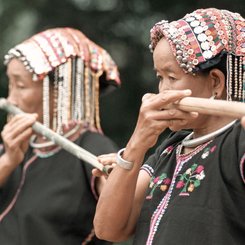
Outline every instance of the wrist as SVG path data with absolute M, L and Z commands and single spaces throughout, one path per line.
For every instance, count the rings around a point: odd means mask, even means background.
M 123 158 L 123 155 L 125 148 L 120 149 L 117 153 L 116 161 L 117 165 L 118 165 L 122 168 L 127 170 L 131 170 L 132 169 L 134 164 L 133 163 L 133 162 L 126 160 Z

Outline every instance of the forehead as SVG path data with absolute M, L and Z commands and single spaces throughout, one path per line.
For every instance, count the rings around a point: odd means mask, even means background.
M 153 54 L 154 68 L 159 71 L 162 70 L 181 70 L 178 63 L 177 62 L 172 50 L 168 42 L 165 38 L 162 38 L 158 43 L 155 48 Z
M 7 66 L 7 74 L 9 75 L 24 76 L 28 75 L 31 76 L 31 73 L 28 71 L 27 70 L 22 62 L 16 58 L 12 58 L 14 59 L 11 59 Z
M 33 74 L 29 72 L 21 61 L 15 58 L 14 58 L 12 59 L 11 59 L 7 66 L 7 72 L 6 72 L 9 79 L 9 82 L 14 83 L 21 83 L 26 85 L 24 86 L 33 87 L 37 87 L 41 86 L 41 82 L 33 82 L 32 75 Z

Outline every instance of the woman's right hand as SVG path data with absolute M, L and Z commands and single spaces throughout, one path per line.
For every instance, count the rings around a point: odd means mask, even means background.
M 10 119 L 6 125 L 5 125 L 1 134 L 4 145 L 5 151 L 4 155 L 5 163 L 9 164 L 10 165 L 14 168 L 18 166 L 23 160 L 26 152 L 28 148 L 30 138 L 33 133 L 32 126 L 34 122 L 35 122 L 37 118 L 37 114 L 19 114 L 10 118 Z
M 190 120 L 195 120 L 199 113 L 193 112 L 185 112 L 181 110 L 177 109 L 171 108 L 171 104 L 176 102 L 183 98 L 191 95 L 191 90 L 166 90 L 162 92 L 157 94 L 147 94 L 143 96 L 142 100 L 142 104 L 140 110 L 136 127 L 134 132 L 129 142 L 137 146 L 137 148 L 141 148 L 147 150 L 155 145 L 160 134 L 167 128 L 169 128 L 174 131 L 180 130 L 184 128 Z

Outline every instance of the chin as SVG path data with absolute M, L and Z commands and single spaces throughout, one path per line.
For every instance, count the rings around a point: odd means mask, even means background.
M 189 124 L 185 124 L 187 125 L 176 125 L 168 128 L 172 131 L 175 132 L 183 130 L 189 130 L 193 129 L 193 125 Z
M 174 132 L 180 131 L 181 130 L 186 128 L 180 127 L 169 127 L 170 130 Z

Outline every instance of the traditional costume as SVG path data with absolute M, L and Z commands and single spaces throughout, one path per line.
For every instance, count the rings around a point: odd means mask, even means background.
M 41 245 L 48 244 L 53 245 L 106 244 L 107 242 L 99 240 L 95 237 L 93 229 L 93 220 L 97 199 L 95 181 L 91 173 L 92 167 L 59 147 L 52 142 L 45 139 L 40 143 L 34 135 L 31 140 L 30 147 L 22 163 L 16 168 L 0 191 L 0 245 Z M 119 73 L 116 65 L 108 53 L 90 40 L 80 31 L 70 28 L 53 28 L 37 34 L 10 50 L 5 57 L 5 65 L 9 63 L 11 59 L 16 58 L 22 61 L 28 71 L 32 73 L 34 82 L 43 82 L 43 122 L 45 126 L 73 141 L 78 145 L 96 155 L 117 151 L 117 146 L 107 137 L 103 134 L 100 126 L 99 109 L 99 94 L 110 91 L 120 85 Z M 0 152 L 4 152 L 3 146 Z
M 189 131 L 181 131 L 171 134 L 158 148 L 155 154 L 150 157 L 141 168 L 149 174 L 151 179 L 147 193 L 137 225 L 134 243 L 139 245 L 143 244 L 192 245 L 245 245 L 245 208 L 245 132 L 239 121 L 234 121 L 221 129 L 199 138 L 193 139 Z M 211 8 L 197 10 L 174 22 L 161 21 L 154 26 L 151 31 L 151 51 L 155 48 L 159 40 L 164 37 L 168 40 L 178 63 L 183 70 L 194 75 L 199 72 L 216 66 L 222 59 L 226 59 L 226 80 L 227 100 L 245 101 L 245 21 L 239 14 Z M 181 149 L 185 146 L 194 147 L 192 151 L 184 154 Z

